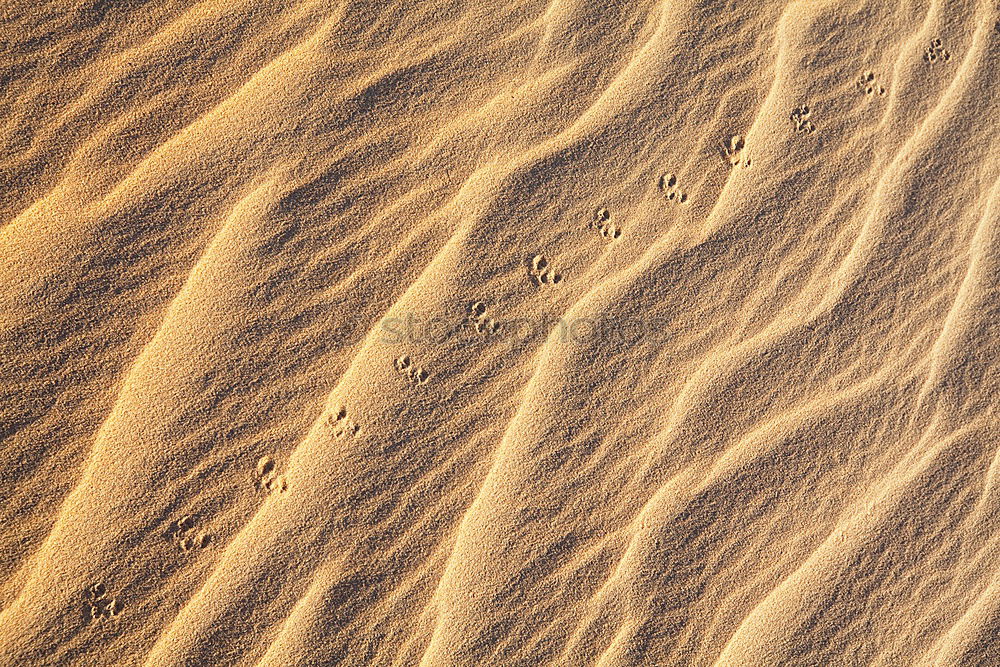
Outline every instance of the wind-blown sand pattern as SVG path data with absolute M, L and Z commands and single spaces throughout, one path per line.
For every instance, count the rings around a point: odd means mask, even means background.
M 532 0 L 490 3 L 348 0 L 145 2 L 12 0 L 2 8 L 0 230 L 0 665 L 1000 665 L 1000 94 L 1000 8 L 994 0 L 745 2 Z

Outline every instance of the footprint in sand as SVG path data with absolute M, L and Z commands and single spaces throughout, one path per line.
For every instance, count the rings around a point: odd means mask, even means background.
M 869 71 L 865 71 L 855 82 L 855 86 L 862 92 L 869 96 L 884 96 L 886 93 L 886 89 L 875 81 L 875 76 L 873 72 Z
M 102 582 L 98 582 L 88 587 L 84 592 L 84 614 L 87 621 L 96 621 L 113 618 L 121 612 L 122 606 L 120 602 L 109 596 L 107 586 Z
M 790 118 L 795 125 L 796 132 L 803 134 L 812 134 L 815 130 L 815 126 L 809 118 L 811 111 L 808 105 L 802 105 L 792 110 Z
M 420 367 L 414 365 L 408 355 L 403 355 L 395 360 L 394 364 L 397 372 L 414 384 L 423 385 L 428 381 L 429 375 L 425 370 Z
M 282 493 L 287 490 L 287 483 L 283 475 L 277 475 L 277 473 L 274 461 L 268 456 L 264 456 L 258 461 L 255 480 L 258 490 L 269 493 L 274 492 Z
M 659 189 L 669 201 L 680 204 L 686 203 L 688 199 L 687 191 L 681 190 L 678 186 L 678 179 L 676 175 L 668 172 L 663 174 L 659 177 L 658 184 Z
M 549 265 L 547 258 L 543 255 L 536 255 L 531 260 L 529 270 L 529 280 L 536 286 L 554 285 L 562 282 L 563 278 L 562 274 L 553 270 Z
M 602 237 L 608 240 L 613 240 L 618 239 L 621 235 L 621 230 L 617 225 L 610 222 L 611 218 L 610 212 L 605 208 L 600 208 L 591 222 L 590 227 L 597 230 Z
M 339 438 L 354 437 L 360 432 L 360 426 L 349 418 L 347 409 L 343 406 L 338 406 L 327 415 L 326 422 L 334 437 Z
M 926 63 L 931 64 L 941 61 L 947 62 L 951 60 L 951 55 L 949 51 L 943 48 L 943 41 L 939 38 L 935 38 L 930 41 L 928 48 L 924 51 L 923 59 Z
M 721 146 L 723 155 L 728 161 L 732 167 L 750 168 L 752 163 L 750 158 L 745 154 L 745 141 L 742 135 L 733 135 L 728 142 L 722 143 Z
M 490 335 L 498 333 L 500 327 L 498 323 L 485 315 L 486 307 L 484 303 L 480 301 L 476 301 L 470 305 L 467 312 L 466 321 L 469 325 L 473 327 L 477 333 L 484 335 Z
M 175 542 L 180 550 L 185 552 L 207 547 L 211 541 L 211 536 L 203 531 L 194 532 L 195 523 L 192 517 L 185 515 L 176 521 L 172 522 L 168 529 L 167 536 L 171 541 Z

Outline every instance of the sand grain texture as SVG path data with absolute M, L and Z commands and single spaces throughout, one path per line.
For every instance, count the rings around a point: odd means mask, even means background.
M 504 3 L 285 0 L 216 2 L 10 1 L 0 11 L 0 467 L 0 665 L 1000 665 L 1000 142 L 1000 9 L 994 0 L 898 3 L 885 0 L 768 2 L 520 0 Z

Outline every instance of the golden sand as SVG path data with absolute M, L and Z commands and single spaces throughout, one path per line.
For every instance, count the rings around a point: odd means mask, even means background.
M 0 665 L 723 665 L 1000 665 L 1000 122 L 1000 11 L 995 0 L 737 2 L 540 0 L 46 1 L 10 0 L 0 10 L 0 466 Z

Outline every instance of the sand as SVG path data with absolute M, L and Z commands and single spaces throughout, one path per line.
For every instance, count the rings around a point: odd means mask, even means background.
M 10 1 L 0 9 L 0 470 L 0 665 L 1000 665 L 1000 124 L 1000 8 L 994 0 L 745 2 L 534 0 L 490 2 L 366 0 Z

